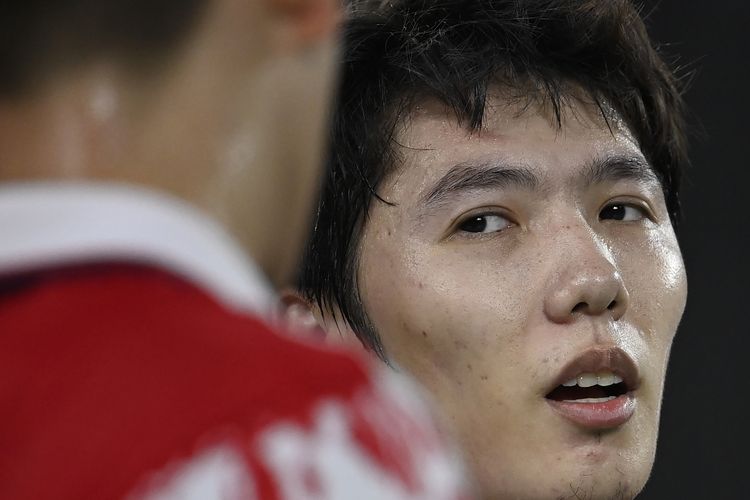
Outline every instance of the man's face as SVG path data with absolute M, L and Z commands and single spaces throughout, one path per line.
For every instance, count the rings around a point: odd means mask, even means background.
M 492 97 L 483 132 L 469 134 L 440 106 L 426 103 L 415 111 L 398 138 L 404 163 L 382 185 L 378 193 L 394 206 L 374 202 L 360 245 L 359 285 L 365 308 L 391 359 L 430 389 L 448 423 L 457 434 L 486 498 L 631 498 L 644 486 L 653 462 L 664 379 L 669 350 L 686 301 L 686 280 L 683 263 L 659 183 L 626 127 L 614 120 L 611 131 L 595 109 L 581 104 L 565 110 L 561 130 L 546 111 L 532 107 L 524 111 Z

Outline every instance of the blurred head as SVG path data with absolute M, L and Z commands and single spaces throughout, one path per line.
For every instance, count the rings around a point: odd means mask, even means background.
M 631 498 L 643 488 L 653 462 L 664 376 L 670 347 L 686 302 L 686 278 L 673 226 L 679 216 L 678 189 L 680 171 L 686 161 L 681 102 L 675 79 L 651 45 L 639 15 L 627 1 L 557 1 L 428 0 L 364 8 L 345 29 L 345 65 L 334 124 L 328 175 L 300 278 L 301 299 L 287 298 L 294 320 L 319 324 L 331 339 L 354 337 L 384 361 L 413 374 L 432 392 L 448 424 L 460 439 L 486 498 Z
M 51 3 L 30 0 L 5 9 L 0 24 L 4 35 L 0 51 L 0 180 L 101 180 L 133 183 L 174 194 L 198 206 L 223 222 L 277 284 L 286 281 L 297 260 L 317 183 L 325 119 L 335 62 L 334 33 L 338 17 L 336 0 L 184 0 L 114 1 L 70 0 Z

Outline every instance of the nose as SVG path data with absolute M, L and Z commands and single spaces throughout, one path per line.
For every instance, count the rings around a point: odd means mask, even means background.
M 614 259 L 609 250 L 593 233 L 584 238 L 578 239 L 575 246 L 575 253 L 559 260 L 563 263 L 553 279 L 544 305 L 546 316 L 555 323 L 570 323 L 580 316 L 605 317 L 618 321 L 625 313 L 629 304 L 629 295 L 622 278 L 616 267 Z

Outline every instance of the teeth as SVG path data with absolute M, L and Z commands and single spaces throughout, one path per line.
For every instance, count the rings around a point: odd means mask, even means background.
M 564 400 L 565 402 L 576 403 L 603 403 L 615 399 L 615 396 L 607 396 L 609 397 L 595 398 L 586 398 L 571 400 Z
M 600 372 L 598 373 L 583 373 L 578 376 L 567 381 L 562 384 L 565 387 L 569 387 L 578 386 L 584 388 L 590 387 L 597 385 L 605 387 L 621 383 L 623 380 L 620 376 L 616 375 L 611 372 Z
M 602 372 L 597 374 L 598 378 L 598 385 L 605 387 L 610 386 L 614 384 L 615 376 L 612 372 Z
M 591 387 L 598 384 L 598 375 L 589 373 L 585 373 L 578 376 L 578 386 L 584 388 Z

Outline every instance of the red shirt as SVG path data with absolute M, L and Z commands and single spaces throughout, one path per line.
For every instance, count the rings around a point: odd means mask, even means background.
M 63 268 L 0 278 L 0 499 L 202 499 L 320 499 L 343 500 L 418 499 L 432 500 L 466 498 L 460 469 L 432 427 L 427 413 L 408 389 L 364 368 L 348 355 L 324 350 L 276 336 L 263 322 L 247 315 L 233 312 L 190 283 L 156 268 L 123 264 L 105 264 Z

